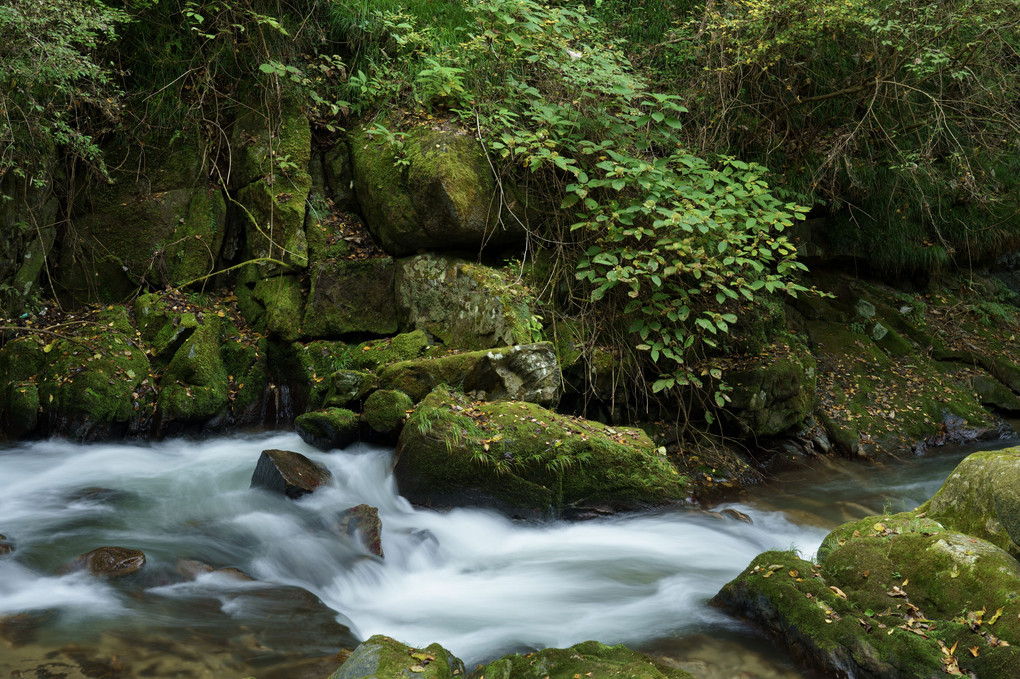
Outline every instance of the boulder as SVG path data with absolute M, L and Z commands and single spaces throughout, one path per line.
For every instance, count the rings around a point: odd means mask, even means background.
M 327 379 L 329 384 L 324 401 L 325 405 L 333 407 L 342 407 L 354 402 L 359 402 L 378 386 L 378 376 L 374 373 L 355 370 L 338 370 L 330 375 Z
M 278 111 L 259 106 L 245 107 L 234 124 L 231 145 L 237 160 L 228 181 L 241 208 L 237 214 L 244 232 L 247 258 L 271 258 L 282 262 L 290 268 L 302 268 L 308 265 L 308 246 L 304 228 L 306 204 L 312 183 L 308 170 L 311 152 L 311 130 L 308 120 L 297 101 L 284 99 Z M 277 265 L 262 265 L 259 270 L 264 274 L 281 272 Z
M 528 401 L 550 406 L 558 401 L 561 383 L 559 369 L 554 348 L 550 343 L 538 343 L 456 354 L 394 363 L 380 371 L 379 388 L 401 390 L 416 402 L 420 401 L 438 385 L 445 384 L 459 389 L 480 400 L 509 400 Z
M 986 540 L 1020 558 L 1020 446 L 1003 450 L 978 452 L 964 459 L 947 479 L 941 488 L 922 509 L 932 518 L 955 530 Z
M 723 370 L 723 380 L 731 387 L 727 412 L 735 421 L 744 436 L 773 436 L 788 430 L 805 420 L 813 411 L 815 404 L 815 359 L 808 351 L 782 347 L 773 347 L 767 360 L 756 360 L 749 365 L 735 366 Z
M 304 312 L 303 330 L 305 335 L 313 337 L 334 337 L 350 333 L 395 334 L 399 328 L 394 293 L 395 266 L 392 259 L 385 257 L 358 261 L 348 260 L 323 261 L 313 264 L 311 289 Z
M 361 419 L 371 430 L 376 438 L 387 441 L 396 441 L 407 417 L 407 413 L 412 409 L 414 405 L 410 397 L 401 391 L 382 389 L 374 392 L 366 399 Z
M 414 503 L 430 506 L 490 505 L 513 515 L 536 516 L 584 511 L 590 506 L 611 510 L 680 502 L 685 497 L 684 482 L 664 455 L 659 454 L 646 434 L 636 429 L 608 427 L 596 422 L 560 415 L 535 404 L 516 401 L 474 402 L 464 395 L 440 388 L 431 393 L 416 409 L 404 427 L 397 445 L 394 473 L 402 494 Z
M 63 435 L 81 439 L 101 438 L 138 429 L 151 410 L 151 391 L 148 387 L 150 365 L 144 350 L 133 337 L 133 331 L 122 310 L 104 311 L 98 323 L 79 328 L 74 339 L 54 339 L 32 336 L 10 341 L 0 348 L 0 374 L 5 374 L 6 384 L 0 386 L 0 421 L 8 435 L 25 435 L 45 427 L 48 435 Z
M 631 650 L 622 645 L 610 646 L 594 641 L 588 641 L 563 649 L 548 648 L 534 653 L 509 655 L 492 662 L 477 671 L 474 675 L 488 679 L 575 679 L 579 677 L 642 679 L 694 679 L 692 675 L 682 670 L 671 667 L 648 656 Z
M 378 509 L 367 504 L 362 504 L 348 509 L 341 513 L 337 520 L 337 528 L 339 532 L 347 536 L 358 540 L 363 547 L 372 555 L 383 557 L 384 555 L 381 543 L 382 524 L 378 514 Z
M 533 302 L 520 282 L 510 279 L 494 269 L 443 254 L 429 253 L 399 260 L 396 274 L 396 300 L 402 329 L 408 330 L 421 329 L 439 339 L 447 348 L 476 350 L 497 346 L 529 343 L 535 340 L 541 326 L 533 327 L 533 316 L 530 307 Z
M 990 375 L 974 375 L 970 381 L 972 387 L 977 394 L 982 404 L 1012 415 L 1020 414 L 1020 398 L 1004 384 Z
M 297 340 L 301 333 L 301 325 L 306 301 L 306 297 L 300 277 L 296 275 L 274 275 L 264 276 L 258 266 L 252 265 L 244 268 L 239 276 L 235 289 L 237 293 L 239 309 L 250 327 L 261 332 L 266 332 L 286 342 Z
M 525 230 L 509 211 L 517 207 L 513 200 L 502 199 L 483 149 L 475 137 L 458 130 L 433 129 L 419 126 L 407 131 L 400 140 L 394 135 L 376 134 L 363 127 L 354 130 L 348 138 L 356 193 L 370 232 L 384 249 L 395 256 L 403 256 L 424 249 L 465 249 L 476 252 L 486 245 L 497 246 L 524 242 Z
M 144 567 L 146 559 L 144 553 L 138 550 L 120 547 L 101 547 L 79 556 L 64 569 L 67 572 L 86 570 L 99 577 L 116 577 L 131 574 Z
M 78 239 L 76 247 L 63 247 L 53 275 L 62 298 L 73 306 L 93 301 L 116 302 L 133 295 L 141 285 L 180 287 L 215 271 L 226 233 L 226 201 L 223 190 L 210 180 L 204 166 L 205 150 L 196 138 L 185 135 L 177 140 L 151 139 L 144 146 L 129 142 L 104 149 L 104 156 L 119 168 L 111 172 L 113 183 L 91 189 L 87 198 L 74 204 L 86 206 L 86 210 L 72 214 L 73 230 Z
M 263 451 L 259 459 L 251 480 L 250 488 L 262 488 L 285 495 L 290 498 L 295 499 L 313 492 L 319 487 L 328 483 L 332 477 L 331 473 L 323 466 L 296 452 L 271 449 Z
M 405 645 L 391 638 L 380 635 L 376 635 L 359 645 L 339 669 L 331 675 L 330 679 L 451 679 L 467 677 L 462 661 L 436 643 L 421 649 Z
M 160 391 L 157 404 L 163 430 L 172 423 L 187 425 L 201 424 L 211 420 L 225 418 L 229 413 L 229 378 L 220 353 L 220 337 L 221 321 L 219 317 L 206 313 L 188 337 L 176 351 L 160 381 Z
M 844 525 L 828 536 L 819 552 L 820 566 L 800 559 L 795 552 L 767 552 L 756 558 L 743 573 L 723 588 L 714 602 L 753 622 L 826 676 L 890 677 L 923 679 L 950 674 L 985 677 L 1012 676 L 1020 665 L 1020 652 L 1014 646 L 1020 638 L 1020 605 L 1016 593 L 1020 564 L 1009 554 L 986 541 L 946 529 L 942 525 L 915 511 L 894 515 L 875 516 Z
M 327 409 L 306 413 L 297 417 L 295 421 L 295 428 L 297 432 L 306 443 L 325 451 L 344 448 L 359 439 L 359 419 L 357 414 L 344 408 L 332 407 Z
M 416 330 L 408 333 L 402 333 L 390 338 L 368 341 L 359 345 L 352 350 L 352 364 L 356 367 L 363 370 L 373 370 L 398 361 L 412 360 L 426 355 L 432 346 L 425 332 L 421 330 Z
M 2 534 L 0 534 L 0 556 L 8 554 L 14 551 L 14 547 L 13 543 L 9 540 Z

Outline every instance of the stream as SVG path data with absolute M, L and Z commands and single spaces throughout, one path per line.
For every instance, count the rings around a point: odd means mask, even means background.
M 476 508 L 439 512 L 415 508 L 398 495 L 389 471 L 391 450 L 363 445 L 327 454 L 308 447 L 295 433 L 279 433 L 141 443 L 80 444 L 57 440 L 16 444 L 0 449 L 0 531 L 15 545 L 14 553 L 0 558 L 0 675 L 24 677 L 237 677 L 326 679 L 339 663 L 336 654 L 379 632 L 416 646 L 438 641 L 471 667 L 509 652 L 566 646 L 588 639 L 628 644 L 705 678 L 790 679 L 806 676 L 756 633 L 706 603 L 762 550 L 793 547 L 810 556 L 831 527 L 871 514 L 912 508 L 932 495 L 960 459 L 979 446 L 941 450 L 932 456 L 885 465 L 865 466 L 831 460 L 786 476 L 737 503 L 723 505 L 751 516 L 753 525 L 710 512 L 670 510 L 581 522 L 521 523 Z M 260 451 L 270 448 L 296 450 L 330 468 L 333 484 L 297 501 L 248 487 Z M 61 569 L 79 554 L 107 545 L 142 549 L 148 561 L 138 573 L 108 581 Z M 385 559 L 369 556 L 361 545 L 336 530 L 336 516 L 361 502 L 379 508 Z M 198 572 L 184 560 L 197 560 L 222 571 Z

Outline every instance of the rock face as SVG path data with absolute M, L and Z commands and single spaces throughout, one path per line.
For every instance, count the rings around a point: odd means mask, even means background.
M 925 679 L 946 674 L 984 677 L 1015 676 L 1020 663 L 1020 599 L 1017 594 L 1020 564 L 1011 554 L 984 539 L 952 530 L 923 509 L 910 512 L 872 517 L 843 525 L 827 536 L 818 552 L 819 566 L 802 560 L 793 552 L 767 552 L 757 557 L 745 571 L 721 590 L 714 602 L 755 623 L 827 676 L 889 677 Z M 951 497 L 959 498 L 965 479 L 972 479 L 965 493 L 976 499 L 985 496 L 984 510 L 993 509 L 994 485 L 984 452 L 964 462 L 943 489 L 939 506 L 955 508 L 944 519 L 985 530 L 994 513 L 985 514 L 985 523 L 973 519 L 980 513 L 978 502 L 967 505 L 968 513 L 958 513 L 959 502 L 945 503 Z M 1002 524 L 992 537 L 1009 537 Z
M 349 410 L 335 407 L 300 415 L 295 419 L 295 428 L 297 432 L 305 442 L 322 450 L 342 449 L 359 439 L 359 420 L 357 414 Z
M 806 419 L 815 407 L 815 359 L 805 350 L 799 351 L 786 348 L 769 361 L 756 362 L 752 367 L 724 371 L 724 379 L 732 388 L 728 410 L 736 421 L 743 434 L 757 436 L 773 436 L 788 430 Z
M 439 388 L 421 402 L 403 429 L 397 448 L 397 462 L 394 472 L 402 494 L 414 502 L 428 506 L 489 505 L 519 516 L 541 516 L 583 510 L 591 506 L 614 509 L 678 502 L 685 496 L 682 480 L 665 457 L 658 454 L 645 433 L 634 429 L 614 429 L 595 422 L 559 415 L 532 403 L 504 401 L 481 403 Z
M 559 399 L 561 380 L 554 348 L 550 343 L 538 343 L 451 355 L 432 359 L 397 362 L 383 369 L 380 374 L 380 387 L 399 390 L 409 395 L 415 402 L 420 401 L 438 385 L 445 384 L 458 388 L 478 399 L 485 400 L 502 399 L 528 401 L 546 405 L 553 405 Z
M 283 494 L 290 498 L 295 499 L 312 492 L 330 481 L 332 475 L 326 468 L 310 460 L 302 454 L 290 451 L 276 450 L 264 450 L 260 457 L 252 477 L 250 488 L 262 488 Z
M 138 550 L 119 547 L 101 547 L 79 556 L 66 567 L 67 571 L 87 570 L 94 575 L 101 577 L 114 577 L 121 576 L 136 572 L 144 566 L 146 560 L 144 553 Z
M 165 140 L 152 140 L 145 153 L 134 147 L 105 149 L 106 156 L 119 158 L 118 166 L 129 169 L 112 172 L 115 183 L 97 188 L 90 193 L 90 210 L 72 215 L 74 229 L 80 239 L 79 247 L 62 249 L 56 279 L 64 299 L 75 305 L 95 301 L 119 301 L 134 293 L 143 281 L 158 286 L 181 286 L 213 271 L 225 237 L 226 201 L 222 190 L 210 181 L 203 165 L 203 151 L 198 141 L 183 139 L 172 143 Z
M 302 326 L 305 335 L 313 337 L 334 337 L 350 333 L 395 334 L 399 328 L 394 293 L 395 266 L 391 258 L 377 258 L 360 261 L 326 261 L 312 265 L 312 282 Z
M 578 677 L 594 677 L 609 679 L 694 679 L 689 673 L 668 666 L 640 653 L 631 650 L 622 645 L 608 646 L 595 641 L 587 641 L 565 649 L 546 649 L 525 655 L 509 655 L 490 663 L 476 672 L 476 676 L 492 679 L 574 679 Z
M 420 127 L 410 130 L 398 144 L 363 127 L 353 131 L 349 138 L 355 188 L 369 229 L 384 249 L 395 256 L 407 255 L 423 248 L 480 250 L 485 245 L 499 246 L 524 241 L 524 229 L 508 210 L 501 214 L 502 205 L 492 172 L 479 143 L 471 136 L 460 132 Z
M 448 348 L 474 350 L 506 345 L 525 344 L 533 341 L 531 304 L 520 285 L 515 285 L 494 269 L 449 256 L 430 253 L 399 260 L 396 277 L 396 298 L 402 327 L 408 330 L 421 329 L 436 337 Z
M 378 514 L 378 509 L 367 504 L 361 504 L 344 511 L 338 518 L 338 529 L 344 534 L 359 541 L 370 554 L 380 557 L 384 556 L 381 542 L 382 524 Z
M 330 679 L 450 679 L 467 677 L 463 662 L 437 643 L 422 649 L 417 649 L 403 644 L 391 638 L 380 635 L 375 635 L 357 647 L 349 658 L 336 672 L 331 675 Z
M 953 529 L 991 542 L 1016 557 L 1020 557 L 1020 446 L 1004 450 L 974 453 L 962 461 L 936 494 L 922 510 L 927 510 L 928 516 Z

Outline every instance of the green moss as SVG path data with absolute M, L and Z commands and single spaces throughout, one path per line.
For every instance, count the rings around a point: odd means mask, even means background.
M 303 344 L 297 342 L 287 345 L 288 349 L 276 365 L 277 373 L 282 375 L 291 383 L 308 392 L 308 407 L 314 409 L 322 407 L 333 385 L 331 377 L 339 371 L 345 370 L 352 365 L 351 347 L 343 342 L 335 342 L 319 340 Z
M 931 500 L 923 507 L 931 517 L 960 532 L 983 538 L 1016 556 L 1020 556 L 1020 448 L 974 453 L 962 461 Z
M 329 679 L 463 679 L 467 676 L 463 663 L 444 648 L 436 643 L 420 649 L 407 646 L 391 638 L 380 635 L 375 635 L 357 647 L 350 657 Z
M 352 411 L 342 408 L 331 407 L 322 410 L 306 413 L 297 417 L 295 421 L 295 428 L 304 441 L 323 450 L 330 450 L 345 447 L 357 439 L 359 431 L 359 416 Z
M 725 368 L 722 377 L 731 388 L 729 393 L 730 403 L 727 409 L 736 419 L 745 434 L 757 436 L 772 436 L 791 429 L 810 415 L 815 405 L 816 377 L 816 363 L 814 357 L 803 348 L 777 345 L 770 347 L 766 355 L 748 365 Z
M 186 423 L 196 423 L 224 414 L 229 406 L 228 376 L 220 354 L 220 318 L 206 315 L 205 321 L 197 326 L 192 334 L 176 352 L 161 380 L 158 407 L 165 422 L 174 421 Z
M 398 319 L 394 291 L 395 265 L 391 258 L 375 258 L 361 261 L 328 261 L 313 265 L 311 287 L 304 315 L 304 329 L 307 335 L 318 337 L 335 337 L 353 333 L 391 334 L 398 330 Z
M 545 649 L 534 653 L 507 656 L 488 664 L 476 673 L 489 679 L 574 679 L 578 677 L 594 677 L 609 679 L 694 679 L 689 673 L 668 666 L 649 657 L 631 650 L 622 645 L 608 646 L 595 641 L 589 641 L 564 649 Z
M 448 497 L 457 493 L 479 492 L 509 507 L 543 513 L 552 508 L 556 513 L 580 504 L 659 504 L 683 499 L 685 483 L 665 457 L 658 454 L 645 433 L 634 429 L 614 429 L 598 423 L 560 415 L 532 403 L 505 401 L 473 403 L 467 398 L 444 389 L 436 389 L 419 405 L 405 426 L 398 446 L 400 458 L 397 472 L 402 488 L 415 497 Z
M 378 368 L 395 362 L 416 359 L 428 353 L 431 346 L 427 335 L 421 329 L 408 333 L 403 333 L 390 338 L 365 342 L 359 345 L 352 350 L 353 365 L 358 368 L 374 370 Z
M 378 377 L 373 373 L 363 371 L 345 370 L 338 370 L 328 377 L 329 386 L 323 403 L 328 406 L 344 406 L 350 403 L 359 401 L 378 386 Z
M 414 404 L 406 394 L 400 391 L 383 389 L 375 391 L 366 399 L 361 419 L 374 431 L 381 434 L 392 434 L 399 433 L 407 416 L 407 412 L 412 409 Z

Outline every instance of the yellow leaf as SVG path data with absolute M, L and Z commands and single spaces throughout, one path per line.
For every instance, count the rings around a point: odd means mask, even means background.
M 842 599 L 847 599 L 847 595 L 839 588 L 835 586 L 830 586 L 829 589 L 838 597 Z
M 426 669 L 424 666 L 416 664 L 417 665 L 411 665 L 409 669 L 413 672 L 418 673 L 422 673 L 426 671 Z
M 994 625 L 996 621 L 1000 618 L 1002 614 L 1004 609 L 1000 606 L 993 615 L 987 622 L 988 625 Z
M 979 653 L 979 647 L 975 646 L 969 649 L 969 651 L 973 657 L 978 657 Z

